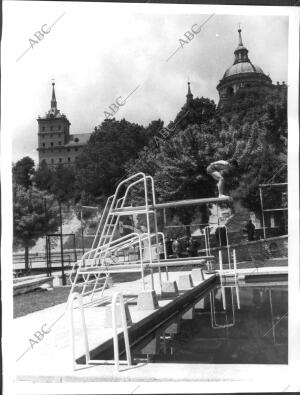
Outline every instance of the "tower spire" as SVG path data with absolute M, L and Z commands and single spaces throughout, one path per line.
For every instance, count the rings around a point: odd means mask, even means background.
M 51 110 L 55 110 L 56 112 L 57 108 L 57 103 L 55 93 L 55 83 L 53 79 L 52 82 L 52 93 L 51 106 Z
M 239 23 L 238 36 L 239 34 L 238 42 L 238 46 L 234 52 L 235 57 L 234 64 L 242 62 L 250 62 L 249 58 L 248 57 L 248 49 L 243 45 L 241 33 L 242 31 Z
M 187 100 L 187 104 L 189 104 L 193 99 L 193 94 L 191 93 L 190 82 L 188 79 L 188 92 L 186 96 Z
M 241 33 L 242 31 L 239 23 L 239 30 L 238 28 L 239 37 L 239 41 L 238 45 L 241 46 L 243 46 Z

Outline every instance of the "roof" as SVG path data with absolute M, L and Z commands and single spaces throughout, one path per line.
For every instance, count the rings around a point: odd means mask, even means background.
M 65 114 L 59 112 L 61 111 L 56 109 L 51 109 L 47 112 L 46 112 L 44 116 L 39 116 L 38 119 L 47 119 L 45 120 L 54 119 L 59 119 L 64 118 L 62 119 L 67 119 Z
M 64 146 L 72 146 L 83 145 L 87 144 L 88 141 L 91 135 L 91 133 L 82 133 L 78 134 L 72 134 L 71 133 L 70 138 L 69 142 Z
M 260 67 L 249 62 L 240 62 L 235 64 L 234 64 L 227 69 L 224 74 L 223 78 L 224 78 L 235 75 L 245 73 L 251 73 L 264 74 L 263 70 Z

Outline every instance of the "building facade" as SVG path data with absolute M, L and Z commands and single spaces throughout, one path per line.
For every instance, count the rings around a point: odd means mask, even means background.
M 223 106 L 240 88 L 259 87 L 263 87 L 274 88 L 271 78 L 265 74 L 261 68 L 251 62 L 248 56 L 248 49 L 243 45 L 240 27 L 238 30 L 239 37 L 238 46 L 234 52 L 234 63 L 225 72 L 217 87 L 219 94 L 219 106 Z
M 50 166 L 56 166 L 60 164 L 65 165 L 72 165 L 79 154 L 87 143 L 91 134 L 92 133 L 70 134 L 70 122 L 65 115 L 60 112 L 57 108 L 57 103 L 55 93 L 55 84 L 53 81 L 52 87 L 51 109 L 42 117 L 39 116 L 37 120 L 38 124 L 38 145 L 39 163 L 45 161 Z

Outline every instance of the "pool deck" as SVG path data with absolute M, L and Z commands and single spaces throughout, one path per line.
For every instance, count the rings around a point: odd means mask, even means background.
M 288 367 L 283 365 L 233 365 L 217 365 L 195 364 L 152 364 L 142 363 L 132 366 L 121 365 L 119 373 L 113 365 L 79 365 L 77 370 L 73 372 L 69 332 L 69 325 L 66 310 L 66 302 L 16 319 L 13 321 L 14 325 L 15 342 L 14 351 L 16 363 L 16 377 L 17 381 L 56 383 L 85 382 L 111 382 L 118 381 L 135 383 L 148 382 L 197 381 L 208 382 L 212 381 L 217 382 L 221 381 L 248 382 L 272 380 L 274 386 L 277 381 L 281 392 L 290 382 L 288 376 Z M 85 308 L 85 315 L 88 331 L 90 351 L 112 337 L 112 328 L 105 328 L 105 306 Z M 125 298 L 134 299 L 143 288 L 140 280 L 117 283 L 105 291 L 106 295 L 112 295 L 116 292 L 122 292 Z M 76 357 L 82 356 L 84 352 L 82 333 L 78 308 L 74 312 L 76 341 Z M 241 269 L 239 274 L 258 274 L 277 273 L 286 274 L 288 267 L 268 267 Z M 129 308 L 133 323 L 138 323 L 154 311 L 138 311 L 135 303 L 130 303 Z M 178 280 L 179 275 L 192 273 L 184 270 L 169 272 L 171 281 Z M 158 273 L 154 273 L 155 290 L 159 296 L 159 284 Z M 150 276 L 145 276 L 146 290 L 151 290 L 151 281 Z M 172 299 L 159 300 L 159 306 L 163 307 L 172 302 Z M 205 281 L 215 275 L 207 275 L 205 280 L 193 284 L 198 286 Z M 47 334 L 41 335 L 42 327 Z M 30 339 L 35 340 L 30 345 Z M 163 281 L 165 277 L 163 272 Z

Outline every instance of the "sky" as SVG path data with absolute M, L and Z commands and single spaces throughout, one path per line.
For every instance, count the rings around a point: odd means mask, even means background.
M 227 15 L 215 8 L 206 9 L 202 6 L 150 4 L 139 5 L 103 3 L 25 2 L 4 2 L 4 18 L 2 44 L 3 63 L 2 68 L 2 131 L 12 142 L 12 160 L 16 161 L 27 155 L 37 161 L 37 117 L 49 110 L 51 97 L 51 81 L 54 77 L 58 107 L 67 117 L 71 123 L 71 133 L 89 133 L 105 119 L 104 112 L 109 110 L 111 104 L 130 96 L 115 115 L 116 120 L 125 118 L 129 121 L 145 125 L 158 118 L 167 123 L 175 117 L 185 102 L 189 78 L 194 97 L 207 97 L 218 102 L 216 86 L 226 70 L 233 62 L 233 53 L 238 43 L 237 24 L 241 24 L 243 43 L 248 48 L 250 60 L 261 67 L 265 73 L 270 75 L 273 83 L 284 81 L 288 83 L 287 61 L 288 57 L 288 16 L 245 15 L 245 7 L 241 7 L 235 14 Z M 194 31 L 207 20 L 199 32 L 189 42 L 184 35 L 195 23 Z M 54 22 L 50 30 L 39 42 L 34 34 L 42 29 L 46 32 Z M 184 39 L 188 42 L 180 48 L 179 38 Z M 32 49 L 29 39 L 35 39 L 36 43 L 32 42 Z

